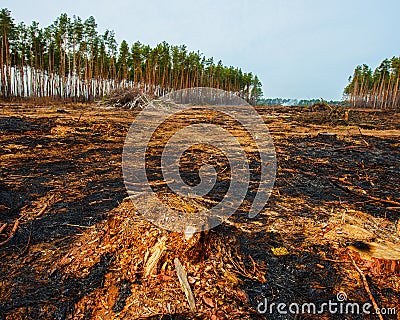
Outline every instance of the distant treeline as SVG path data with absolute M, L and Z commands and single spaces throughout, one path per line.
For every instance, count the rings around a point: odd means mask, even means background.
M 232 92 L 254 104 L 262 94 L 260 81 L 254 74 L 243 72 L 240 68 L 224 66 L 220 60 L 216 64 L 212 58 L 206 58 L 201 52 L 189 52 L 185 45 L 176 46 L 163 42 L 153 48 L 139 42 L 129 45 L 125 40 L 118 45 L 113 31 L 107 30 L 102 34 L 98 34 L 96 21 L 92 16 L 83 21 L 80 17 L 62 14 L 49 26 L 42 29 L 37 21 L 28 26 L 23 23 L 16 24 L 8 9 L 0 9 L 0 91 L 2 98 L 23 97 L 51 97 L 81 101 L 92 101 L 105 95 L 114 89 L 130 86 L 139 88 L 145 92 L 160 96 L 173 90 L 191 87 L 213 87 Z
M 264 98 L 258 100 L 258 105 L 263 106 L 261 105 L 268 106 L 280 105 L 283 106 L 311 106 L 318 103 L 325 102 L 323 103 L 327 103 L 330 105 L 341 105 L 346 104 L 342 101 L 337 101 L 333 100 L 329 101 L 326 101 L 322 99 L 308 99 L 310 100 L 302 99 L 303 100 L 296 99 L 274 98 Z
M 400 103 L 399 84 L 400 78 L 400 57 L 394 57 L 391 59 L 384 59 L 381 63 L 374 71 L 366 64 L 360 65 L 355 68 L 353 75 L 349 79 L 349 85 L 345 88 L 344 93 L 351 104 L 356 107 L 365 107 L 386 109 L 391 108 L 400 108 Z

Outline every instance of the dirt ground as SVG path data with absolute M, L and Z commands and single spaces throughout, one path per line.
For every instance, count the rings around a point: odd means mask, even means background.
M 0 109 L 0 319 L 380 319 L 377 314 L 324 313 L 315 315 L 305 311 L 298 314 L 278 312 L 278 303 L 293 304 L 338 302 L 337 294 L 341 291 L 343 302 L 370 303 L 382 309 L 382 319 L 400 319 L 400 164 L 400 113 L 392 111 L 325 109 L 290 107 L 257 107 L 274 139 L 277 159 L 277 175 L 274 190 L 265 208 L 255 219 L 248 219 L 245 205 L 225 223 L 206 233 L 197 235 L 194 247 L 180 236 L 160 229 L 143 219 L 128 198 L 122 175 L 121 162 L 124 139 L 136 112 L 127 110 L 108 110 L 95 107 L 69 105 L 43 106 L 3 104 Z M 196 311 L 191 311 L 176 274 L 173 261 L 176 256 L 182 260 L 195 299 Z M 158 245 L 164 246 L 165 252 L 154 274 L 144 275 L 145 266 Z M 267 301 L 267 312 L 261 311 Z

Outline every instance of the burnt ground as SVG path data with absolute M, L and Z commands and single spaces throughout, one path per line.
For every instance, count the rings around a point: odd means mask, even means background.
M 257 108 L 270 130 L 275 143 L 278 166 L 275 188 L 263 212 L 254 219 L 247 218 L 245 209 L 233 215 L 229 221 L 210 231 L 203 240 L 202 257 L 196 260 L 182 258 L 195 296 L 197 312 L 191 313 L 171 262 L 175 252 L 169 249 L 157 274 L 148 280 L 143 277 L 143 270 L 149 250 L 164 233 L 140 217 L 127 199 L 121 168 L 121 158 L 124 140 L 135 112 L 123 110 L 108 110 L 85 106 L 42 107 L 26 105 L 4 105 L 0 111 L 0 262 L 0 319 L 313 319 L 378 319 L 377 315 L 357 314 L 279 314 L 276 308 L 263 314 L 256 310 L 260 303 L 314 303 L 320 306 L 323 302 L 336 301 L 338 292 L 346 292 L 347 302 L 370 303 L 372 299 L 381 308 L 397 308 L 397 314 L 383 315 L 383 319 L 400 319 L 400 274 L 399 261 L 400 225 L 400 165 L 400 114 L 392 111 L 350 110 L 347 121 L 342 110 L 316 110 L 294 107 Z M 377 243 L 383 248 L 379 254 L 365 243 Z

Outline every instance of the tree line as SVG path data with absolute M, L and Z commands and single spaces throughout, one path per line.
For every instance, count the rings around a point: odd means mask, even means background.
M 130 46 L 125 39 L 118 45 L 113 31 L 107 30 L 102 34 L 98 33 L 96 19 L 92 16 L 84 20 L 76 16 L 70 17 L 66 14 L 62 14 L 49 26 L 41 28 L 38 22 L 32 22 L 28 27 L 23 22 L 16 24 L 8 9 L 0 9 L 0 91 L 2 99 L 9 99 L 15 97 L 51 97 L 68 100 L 89 102 L 104 97 L 113 90 L 123 87 L 136 87 L 144 92 L 160 96 L 172 91 L 192 87 L 213 87 L 235 93 L 250 102 L 255 103 L 262 94 L 261 84 L 257 76 L 249 72 L 243 72 L 240 68 L 223 66 L 222 61 L 215 62 L 213 58 L 207 58 L 200 52 L 189 51 L 185 45 L 176 46 L 163 42 L 154 47 L 137 42 Z
M 357 66 L 354 71 L 353 76 L 349 77 L 349 85 L 345 88 L 344 93 L 349 102 L 355 107 L 364 107 L 386 109 L 400 107 L 400 95 L 399 91 L 400 83 L 400 57 L 394 57 L 391 59 L 384 59 L 378 67 L 373 71 L 369 66 L 365 64 Z
M 318 103 L 324 103 L 324 102 L 330 105 L 346 105 L 346 102 L 342 101 L 332 100 L 326 101 L 323 99 L 300 99 L 280 98 L 262 98 L 257 101 L 258 105 L 263 106 L 310 106 L 314 105 Z

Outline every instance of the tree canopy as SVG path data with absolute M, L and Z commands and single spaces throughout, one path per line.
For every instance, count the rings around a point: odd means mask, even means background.
M 113 30 L 107 30 L 101 35 L 97 30 L 97 24 L 93 16 L 83 20 L 77 16 L 70 17 L 63 12 L 51 25 L 42 28 L 35 20 L 28 27 L 23 22 L 16 24 L 8 9 L 0 9 L 0 65 L 4 67 L 0 68 L 0 90 L 2 98 L 19 97 L 53 97 L 83 101 L 91 101 L 104 96 L 112 90 L 120 87 L 133 86 L 151 94 L 162 95 L 171 91 L 191 87 L 213 87 L 236 93 L 247 101 L 255 103 L 262 95 L 261 84 L 257 76 L 233 66 L 224 66 L 222 61 L 214 62 L 214 58 L 207 58 L 200 52 L 189 51 L 185 45 L 173 45 L 163 42 L 153 48 L 138 41 L 130 45 L 124 40 L 118 45 Z
M 394 57 L 390 59 L 384 59 L 378 67 L 373 71 L 369 66 L 365 64 L 357 66 L 354 71 L 353 76 L 350 77 L 348 86 L 344 89 L 344 93 L 353 106 L 362 107 L 383 108 L 383 109 L 400 107 L 400 97 L 399 93 L 400 83 L 400 57 Z

